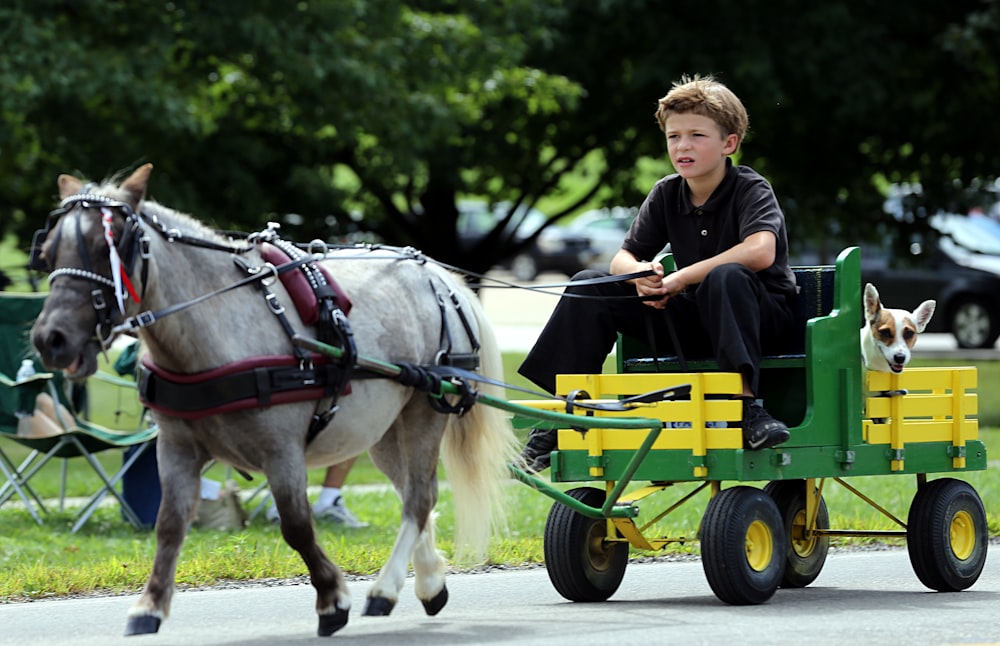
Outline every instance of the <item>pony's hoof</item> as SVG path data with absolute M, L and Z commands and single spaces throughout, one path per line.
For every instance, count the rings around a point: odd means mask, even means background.
M 366 616 L 388 616 L 394 608 L 395 602 L 389 600 L 383 597 L 368 597 L 366 603 L 363 614 Z
M 448 600 L 448 592 L 446 586 L 433 598 L 426 601 L 422 601 L 426 614 L 430 616 L 433 616 L 439 613 L 445 606 Z
M 124 635 L 127 636 L 157 633 L 162 621 L 157 617 L 152 615 L 138 615 L 129 617 Z
M 349 611 L 338 608 L 333 614 L 323 614 L 319 615 L 319 623 L 317 632 L 318 636 L 323 637 L 330 636 L 343 627 L 348 623 Z

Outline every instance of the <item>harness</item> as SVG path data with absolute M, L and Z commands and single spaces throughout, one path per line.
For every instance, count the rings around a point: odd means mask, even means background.
M 310 353 L 293 342 L 291 355 L 253 357 L 198 373 L 186 374 L 168 371 L 145 356 L 138 370 L 139 399 L 150 408 L 181 419 L 196 420 L 210 415 L 295 402 L 330 399 L 329 407 L 318 405 L 307 434 L 307 444 L 329 424 L 338 409 L 338 397 L 350 393 L 350 379 L 385 376 L 356 369 L 357 352 L 348 319 L 352 301 L 317 261 L 326 255 L 326 244 L 313 241 L 306 250 L 278 237 L 275 223 L 262 232 L 248 235 L 242 247 L 187 236 L 162 224 L 154 215 L 134 211 L 130 205 L 93 192 L 90 184 L 81 193 L 65 198 L 34 237 L 30 263 L 35 270 L 48 268 L 41 257 L 41 246 L 56 220 L 69 213 L 76 213 L 77 248 L 83 267 L 63 267 L 50 272 L 50 281 L 61 276 L 89 281 L 97 286 L 90 292 L 98 320 L 95 336 L 105 351 L 117 335 L 147 327 L 166 316 L 194 306 L 217 295 L 249 285 L 256 286 L 291 342 L 298 336 L 277 295 L 269 287 L 276 277 L 281 280 L 303 322 L 314 327 L 317 340 L 341 350 L 335 360 L 327 354 Z M 150 248 L 145 222 L 167 241 L 227 252 L 246 276 L 228 286 L 157 311 L 144 311 L 124 321 L 125 303 L 130 297 L 138 303 L 145 294 Z M 479 342 L 455 292 L 449 291 L 446 297 L 429 281 L 441 314 L 441 346 L 434 364 L 472 370 L 479 367 Z M 80 214 L 89 207 L 101 210 L 113 275 L 109 277 L 94 271 L 83 233 Z M 396 381 L 430 392 L 431 405 L 440 412 L 462 414 L 475 402 L 475 393 L 467 388 L 455 405 L 434 394 L 436 386 L 427 369 L 410 369 Z M 452 353 L 452 335 L 447 318 L 448 300 L 457 313 L 474 351 L 460 354 Z M 124 228 L 116 242 L 111 224 L 111 210 L 119 210 L 124 218 Z M 142 295 L 136 293 L 129 279 L 140 261 Z M 255 267 L 242 256 L 257 247 L 265 264 Z M 107 291 L 118 303 L 117 313 L 108 306 Z M 59 228 L 52 244 L 57 249 L 63 229 Z

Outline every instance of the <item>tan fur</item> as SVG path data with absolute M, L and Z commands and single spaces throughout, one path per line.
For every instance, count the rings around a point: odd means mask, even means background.
M 865 367 L 869 370 L 885 372 L 901 372 L 909 361 L 918 335 L 924 331 L 932 316 L 936 305 L 935 300 L 927 300 L 922 303 L 912 313 L 906 310 L 885 308 L 882 304 L 877 289 L 869 282 L 865 287 L 863 298 L 864 326 L 861 330 L 861 352 Z

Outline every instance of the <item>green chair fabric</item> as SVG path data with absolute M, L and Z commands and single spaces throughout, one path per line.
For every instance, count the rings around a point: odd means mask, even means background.
M 76 533 L 90 517 L 104 498 L 110 495 L 118 500 L 125 518 L 137 528 L 145 527 L 119 491 L 121 479 L 146 451 L 152 449 L 158 430 L 142 416 L 136 428 L 123 431 L 106 428 L 88 421 L 80 412 L 81 399 L 70 394 L 70 386 L 60 373 L 45 372 L 35 358 L 28 335 L 31 326 L 44 305 L 45 294 L 22 294 L 0 293 L 0 470 L 7 481 L 0 486 L 0 506 L 17 496 L 39 524 L 48 512 L 45 503 L 33 490 L 30 480 L 53 460 L 83 459 L 99 477 L 101 484 L 88 498 L 74 519 L 72 531 Z M 28 437 L 18 433 L 26 417 L 35 414 L 36 397 L 46 392 L 61 406 L 56 406 L 54 417 L 62 432 L 44 437 Z M 109 474 L 95 456 L 99 451 L 124 450 L 138 445 L 116 471 Z M 3 449 L 6 442 L 14 442 L 30 449 L 29 456 L 16 465 Z M 24 358 L 33 360 L 37 373 L 26 380 L 19 381 L 14 377 Z M 94 377 L 134 391 L 134 382 L 100 373 Z M 66 471 L 64 462 L 60 505 L 64 501 Z

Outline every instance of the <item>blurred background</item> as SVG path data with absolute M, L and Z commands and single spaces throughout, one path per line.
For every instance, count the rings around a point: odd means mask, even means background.
M 863 257 L 881 267 L 915 266 L 941 274 L 941 262 L 967 263 L 940 256 L 942 231 L 931 219 L 943 213 L 997 219 L 1000 154 L 1000 0 L 872 2 L 581 0 L 383 0 L 243 1 L 7 0 L 0 10 L 0 241 L 2 279 L 13 289 L 32 289 L 22 253 L 54 204 L 59 172 L 98 180 L 127 173 L 145 161 L 155 164 L 149 196 L 222 229 L 257 230 L 274 220 L 291 240 L 376 241 L 416 247 L 442 261 L 476 272 L 507 266 L 520 281 L 550 269 L 569 274 L 585 266 L 604 266 L 653 181 L 671 172 L 664 140 L 653 118 L 656 102 L 682 74 L 713 74 L 745 100 L 751 128 L 738 157 L 771 180 L 787 213 L 794 263 L 830 263 L 845 245 L 863 245 Z M 992 345 L 1000 331 L 999 289 L 992 300 L 980 302 L 988 333 L 965 343 Z M 941 286 L 923 288 L 889 305 L 911 308 Z

